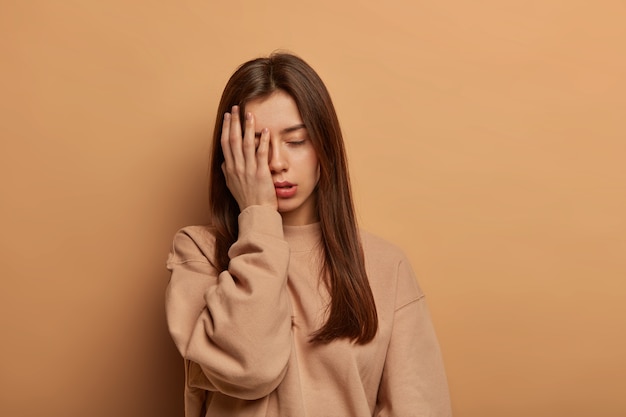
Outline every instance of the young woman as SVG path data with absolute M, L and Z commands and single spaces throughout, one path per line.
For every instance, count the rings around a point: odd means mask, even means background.
M 331 99 L 321 79 L 308 64 L 294 55 L 281 53 L 249 61 L 237 69 L 226 85 L 219 106 L 214 135 L 210 174 L 210 225 L 186 227 L 176 234 L 167 265 L 172 274 L 165 301 L 170 332 L 185 361 L 185 416 L 290 416 L 294 417 L 409 416 L 451 416 L 447 384 L 439 348 L 424 298 L 406 257 L 397 248 L 357 228 L 354 212 L 342 135 Z

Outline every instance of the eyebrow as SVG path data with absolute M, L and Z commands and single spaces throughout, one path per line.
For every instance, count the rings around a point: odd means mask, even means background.
M 296 125 L 285 128 L 280 131 L 280 134 L 284 134 L 293 132 L 302 129 L 306 129 L 306 125 L 301 123 Z M 256 138 L 260 138 L 261 134 L 261 132 L 255 132 L 255 136 Z

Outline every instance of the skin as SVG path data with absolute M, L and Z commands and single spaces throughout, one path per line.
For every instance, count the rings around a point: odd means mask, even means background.
M 262 205 L 271 207 L 281 213 L 284 225 L 303 225 L 313 223 L 319 220 L 316 205 L 317 193 L 316 189 L 320 173 L 317 156 L 293 98 L 283 91 L 279 90 L 266 97 L 250 101 L 245 108 L 246 113 L 245 130 L 241 132 L 238 106 L 233 106 L 231 113 L 224 114 L 221 139 L 221 143 L 225 161 L 222 166 L 227 185 L 242 210 L 252 205 Z M 285 181 L 295 185 L 295 195 L 284 198 L 274 185 Z

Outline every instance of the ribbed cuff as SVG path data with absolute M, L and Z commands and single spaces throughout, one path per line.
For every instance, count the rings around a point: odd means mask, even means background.
M 240 236 L 252 232 L 258 233 L 284 239 L 282 222 L 282 218 L 276 209 L 266 206 L 254 205 L 248 207 L 242 211 L 238 217 L 239 231 Z

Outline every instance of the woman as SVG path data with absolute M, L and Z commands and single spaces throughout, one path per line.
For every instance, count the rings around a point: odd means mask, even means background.
M 210 185 L 210 225 L 186 227 L 176 234 L 167 265 L 172 274 L 165 301 L 170 332 L 185 361 L 185 416 L 275 416 L 312 417 L 335 416 L 447 416 L 451 414 L 446 379 L 440 354 L 425 301 L 408 262 L 402 252 L 382 240 L 357 229 L 350 188 L 343 139 L 331 99 L 321 79 L 308 64 L 296 56 L 280 53 L 246 62 L 230 78 L 221 97 L 213 140 Z

